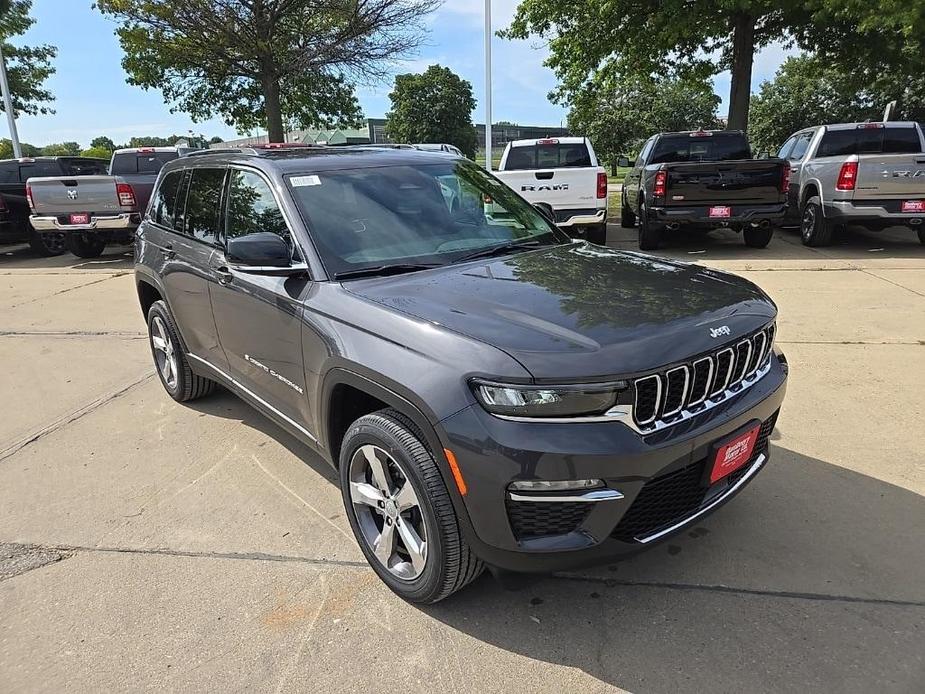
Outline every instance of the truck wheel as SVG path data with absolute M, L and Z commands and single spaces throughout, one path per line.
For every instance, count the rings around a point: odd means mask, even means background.
M 104 251 L 106 244 L 106 239 L 97 234 L 89 234 L 81 232 L 73 232 L 65 235 L 65 243 L 67 250 L 77 257 L 84 258 L 95 258 L 100 256 Z
M 200 398 L 213 392 L 216 385 L 214 381 L 195 374 L 191 369 L 171 315 L 164 301 L 159 299 L 152 304 L 147 317 L 148 321 L 149 341 L 158 376 L 167 393 L 178 402 L 184 402 Z
M 468 546 L 460 530 L 454 507 L 436 461 L 417 433 L 412 423 L 396 411 L 387 409 L 361 417 L 351 425 L 342 444 L 339 459 L 340 483 L 343 500 L 352 530 L 369 564 L 388 587 L 408 602 L 427 604 L 439 601 L 457 591 L 479 576 L 484 567 Z
M 654 226 L 650 221 L 644 204 L 639 207 L 638 245 L 641 250 L 657 250 L 660 246 L 662 234 L 661 228 Z
M 802 211 L 801 224 L 801 237 L 803 244 L 812 247 L 831 245 L 833 233 L 833 225 L 824 218 L 820 197 L 814 196 L 807 200 Z
M 749 227 L 744 228 L 743 234 L 744 240 L 746 245 L 753 248 L 765 248 L 769 243 L 773 236 L 773 228 L 769 226 L 765 227 Z
M 65 240 L 65 234 L 58 232 L 51 232 L 41 233 L 32 229 L 29 239 L 29 244 L 33 252 L 43 257 L 54 257 L 62 255 L 66 251 Z
M 925 229 L 920 228 L 917 232 L 918 237 L 920 241 L 920 243 L 925 244 Z
M 607 222 L 587 227 L 586 234 L 586 238 L 590 243 L 598 245 L 606 245 L 607 231 Z
M 621 200 L 621 226 L 625 228 L 632 228 L 636 223 L 636 216 L 628 206 L 624 197 Z

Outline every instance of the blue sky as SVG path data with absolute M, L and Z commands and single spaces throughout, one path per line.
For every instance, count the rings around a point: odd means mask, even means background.
M 218 119 L 196 124 L 185 113 L 171 113 L 158 91 L 144 91 L 127 83 L 121 66 L 122 52 L 114 33 L 115 25 L 91 8 L 91 0 L 34 0 L 33 16 L 38 22 L 24 37 L 17 37 L 16 43 L 31 45 L 49 43 L 58 46 L 57 72 L 46 84 L 56 97 L 54 116 L 24 116 L 18 120 L 20 139 L 38 145 L 75 139 L 85 147 L 96 135 L 107 135 L 119 143 L 137 135 L 184 134 L 190 129 L 207 136 L 236 137 L 236 132 Z M 493 43 L 493 120 L 507 120 L 524 124 L 556 125 L 566 118 L 566 110 L 548 102 L 546 95 L 556 85 L 553 73 L 542 65 L 547 54 L 539 41 L 512 42 L 495 39 Z M 427 20 L 430 33 L 427 44 L 416 58 L 395 66 L 395 72 L 421 71 L 434 62 L 447 66 L 471 82 L 480 105 L 473 118 L 483 121 L 482 100 L 484 85 L 483 41 L 483 0 L 449 0 Z M 361 86 L 357 91 L 366 116 L 381 117 L 388 111 L 390 84 Z M 772 76 L 788 52 L 776 45 L 757 55 L 753 86 Z M 506 26 L 517 4 L 516 0 L 493 0 L 495 30 Z M 729 86 L 728 75 L 719 75 L 714 84 L 724 102 L 719 111 L 724 115 Z M 0 135 L 7 136 L 5 120 L 0 123 Z

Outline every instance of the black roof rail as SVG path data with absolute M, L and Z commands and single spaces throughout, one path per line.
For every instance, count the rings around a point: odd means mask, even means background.
M 238 148 L 220 148 L 196 150 L 185 155 L 187 157 L 224 154 L 258 154 L 257 150 L 251 147 L 240 147 Z

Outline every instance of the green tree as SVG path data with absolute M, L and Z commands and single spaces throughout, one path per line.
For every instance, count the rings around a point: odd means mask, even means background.
M 411 143 L 445 143 L 454 145 L 469 157 L 474 157 L 478 142 L 477 132 L 471 121 L 471 116 L 476 104 L 471 84 L 454 73 L 448 68 L 433 64 L 423 74 L 404 74 L 396 76 L 394 88 L 389 95 L 392 104 L 390 112 L 386 116 L 386 132 L 393 141 Z
M 920 0 L 907 3 L 866 3 L 849 0 L 670 0 L 654 3 L 635 0 L 522 0 L 510 28 L 501 34 L 515 39 L 536 35 L 548 37 L 551 54 L 547 63 L 556 73 L 566 94 L 576 93 L 596 71 L 615 63 L 628 75 L 648 76 L 677 70 L 703 79 L 728 69 L 731 73 L 728 128 L 747 128 L 754 52 L 775 41 L 792 42 L 806 51 L 823 53 L 830 62 L 873 78 L 891 69 L 904 76 L 920 74 L 925 66 L 925 17 Z
M 5 159 L 12 159 L 14 156 L 11 139 L 3 138 L 0 141 L 0 160 Z M 39 156 L 42 149 L 28 143 L 20 142 L 22 153 L 24 157 L 30 157 Z
M 51 92 L 43 87 L 44 81 L 56 71 L 51 65 L 51 60 L 58 54 L 55 46 L 45 45 L 33 47 L 17 46 L 7 42 L 10 38 L 24 34 L 36 21 L 29 16 L 33 0 L 0 0 L 0 39 L 7 66 L 8 79 L 14 112 L 18 114 L 24 113 L 30 115 L 55 113 L 49 104 L 54 98 Z M 5 106 L 0 99 L 0 111 L 5 111 Z
M 683 78 L 677 75 L 644 79 L 628 76 L 625 71 L 618 69 L 602 69 L 571 96 L 568 123 L 571 132 L 591 138 L 598 156 L 603 162 L 613 165 L 620 156 L 636 152 L 642 141 L 655 132 L 717 127 L 716 112 L 719 102 L 710 82 L 704 79 Z M 565 96 L 553 93 L 553 99 L 565 101 Z
M 90 147 L 96 149 L 105 149 L 111 152 L 116 149 L 114 141 L 106 136 L 99 136 L 90 141 Z
M 80 152 L 80 156 L 86 157 L 103 159 L 107 160 L 111 159 L 112 154 L 112 150 L 105 147 L 95 146 L 96 147 L 91 147 Z
M 41 148 L 41 152 L 42 156 L 76 156 L 80 154 L 81 148 L 78 142 L 69 141 L 71 142 L 55 143 L 47 145 Z
M 389 61 L 411 54 L 424 39 L 423 17 L 439 4 L 439 0 L 365 0 L 358 2 L 315 0 L 96 0 L 97 8 L 121 22 L 117 32 L 126 55 L 122 63 L 132 84 L 161 90 L 167 103 L 201 121 L 218 114 L 241 132 L 263 125 L 272 141 L 283 141 L 285 122 L 304 127 L 355 124 L 361 114 L 350 79 L 378 80 L 386 74 Z

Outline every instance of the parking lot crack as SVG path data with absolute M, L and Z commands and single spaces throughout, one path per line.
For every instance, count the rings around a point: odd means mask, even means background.
M 13 309 L 62 295 L 79 289 L 83 289 L 88 287 L 108 281 L 108 280 L 124 276 L 130 273 L 124 272 L 108 275 L 99 279 L 80 284 L 76 286 L 62 289 L 51 294 L 38 297 L 7 307 Z
M 54 548 L 32 545 L 13 543 L 0 543 L 0 582 L 5 580 L 62 560 L 71 556 L 72 552 L 58 548 Z

